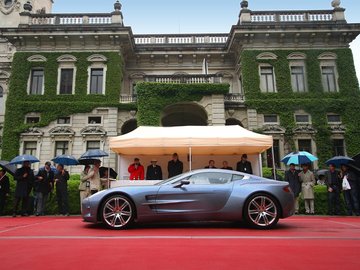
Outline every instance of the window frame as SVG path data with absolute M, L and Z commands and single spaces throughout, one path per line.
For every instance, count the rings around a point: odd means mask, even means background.
M 39 116 L 25 116 L 25 124 L 26 124 L 30 125 L 39 123 L 41 121 L 41 117 Z M 27 120 L 32 118 L 34 119 L 36 118 L 39 120 L 35 122 L 30 122 Z
M 101 140 L 87 140 L 86 143 L 86 151 L 90 150 L 94 150 L 101 149 Z M 89 148 L 89 143 L 96 143 L 94 142 L 99 143 L 99 148 Z
M 55 156 L 62 155 L 66 155 L 70 154 L 70 142 L 66 140 L 57 140 L 56 142 L 55 140 L 54 150 L 54 154 Z M 67 148 L 63 147 L 64 148 L 59 148 L 57 147 L 59 143 L 65 143 L 67 144 Z M 63 151 L 62 154 L 58 154 L 57 150 L 63 150 L 65 149 L 66 149 L 65 152 Z
M 323 91 L 327 93 L 338 93 L 339 91 L 336 65 L 324 64 L 323 63 L 320 67 L 321 75 L 321 79 L 322 83 Z M 333 86 L 336 88 L 332 90 L 330 86 L 329 74 L 333 74 L 332 75 Z M 325 69 L 326 68 L 330 68 L 332 69 L 332 73 L 324 73 L 323 69 Z M 326 76 L 326 81 L 324 80 L 324 76 Z
M 92 116 L 91 115 L 87 117 L 87 125 L 92 126 L 101 126 L 103 123 L 103 116 L 96 116 L 98 115 Z M 90 123 L 90 119 L 93 118 L 100 118 L 100 123 Z
M 56 124 L 60 126 L 71 126 L 72 124 L 72 120 L 71 116 L 67 116 L 69 117 L 60 117 L 56 120 Z M 61 119 L 69 119 L 69 123 L 59 123 L 60 118 Z
M 107 66 L 101 63 L 95 63 L 88 67 L 88 73 L 87 90 L 87 94 L 90 95 L 106 95 L 106 82 Z M 102 75 L 102 93 L 91 93 L 92 75 L 92 71 L 97 69 L 102 69 L 103 74 Z
M 279 124 L 279 116 L 276 114 L 264 114 L 263 116 L 263 120 L 264 124 Z M 274 122 L 275 121 L 268 122 L 270 121 L 265 121 L 265 118 L 268 117 L 273 117 L 276 116 L 276 121 Z
M 276 75 L 274 66 L 273 66 L 269 64 L 259 64 L 259 77 L 260 85 L 259 85 L 261 93 L 277 93 Z M 266 77 L 266 81 L 264 85 L 263 80 L 263 75 L 264 77 L 262 70 L 266 68 L 272 70 L 272 73 L 266 73 L 266 74 L 270 74 L 268 75 Z M 268 78 L 270 75 L 271 74 L 272 79 L 273 81 L 272 83 L 273 91 L 269 91 L 269 87 Z M 266 88 L 266 89 L 262 87 L 265 86 Z
M 295 113 L 294 116 L 295 123 L 298 124 L 303 125 L 301 124 L 305 125 L 313 123 L 312 122 L 311 116 L 310 114 L 302 113 Z M 306 116 L 308 117 L 308 121 L 306 122 L 301 121 L 297 121 L 297 116 Z
M 74 66 L 60 66 L 58 70 L 58 80 L 57 95 L 74 95 L 75 93 L 76 74 L 76 67 Z M 61 82 L 62 76 L 62 71 L 64 70 L 73 70 L 72 86 L 71 93 L 61 93 L 61 86 L 62 80 Z
M 22 151 L 24 155 L 27 154 L 35 156 L 37 156 L 38 146 L 38 141 L 34 140 L 30 140 L 28 141 L 24 141 L 23 143 L 23 147 Z M 35 144 L 35 148 L 27 148 L 26 145 L 31 143 L 34 143 Z M 29 150 L 30 150 L 30 153 L 26 151 Z
M 35 95 L 33 96 L 40 95 L 44 95 L 45 89 L 45 69 L 42 67 L 33 67 L 35 68 L 31 68 L 28 80 L 27 94 L 30 95 Z M 36 71 L 42 71 L 42 78 L 41 91 L 38 93 L 32 93 L 33 76 L 33 73 Z
M 332 113 L 326 115 L 327 119 L 327 123 L 330 125 L 342 124 L 342 119 L 340 114 L 330 114 Z M 339 121 L 329 121 L 329 117 L 330 117 L 333 116 L 337 116 L 339 117 Z
M 304 93 L 308 92 L 307 80 L 306 69 L 305 63 L 302 61 L 291 61 L 290 64 L 289 68 L 290 70 L 291 83 L 292 87 L 292 91 L 295 93 Z M 293 68 L 302 68 L 302 72 L 303 90 L 299 90 L 299 79 L 300 73 L 293 74 Z M 294 84 L 294 83 L 293 76 L 296 76 L 296 88 Z

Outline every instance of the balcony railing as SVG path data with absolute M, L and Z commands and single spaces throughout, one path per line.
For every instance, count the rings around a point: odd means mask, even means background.
M 299 22 L 327 22 L 333 20 L 333 10 L 318 10 L 314 11 L 251 11 L 251 23 L 278 23 Z
M 220 44 L 225 44 L 228 39 L 228 35 L 222 34 L 215 34 L 211 35 L 134 35 L 135 44 L 140 45 L 149 45 L 154 44 L 158 45 L 165 44 Z
M 245 98 L 243 94 L 238 94 L 233 93 L 225 95 L 224 100 L 225 102 L 242 103 L 245 101 Z
M 81 25 L 83 24 L 94 25 L 113 24 L 112 18 L 112 14 L 107 13 L 103 14 L 99 13 L 100 14 L 28 14 L 23 15 L 25 16 L 29 16 L 29 25 Z
M 120 98 L 120 103 L 136 103 L 137 101 L 137 96 L 135 95 L 121 95 Z
M 212 84 L 217 83 L 221 83 L 222 81 L 222 76 L 217 75 L 213 74 L 209 75 L 194 75 L 180 74 L 178 75 L 149 75 L 145 77 L 145 81 L 149 82 L 162 83 L 166 83 L 181 84 L 179 83 L 188 84 L 195 84 L 210 83 Z

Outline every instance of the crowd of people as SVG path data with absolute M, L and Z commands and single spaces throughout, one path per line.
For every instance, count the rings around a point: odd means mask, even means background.
M 65 170 L 64 165 L 58 164 L 54 171 L 50 162 L 46 162 L 44 166 L 35 174 L 31 167 L 30 162 L 25 161 L 20 168 L 17 169 L 14 175 L 16 183 L 14 194 L 13 217 L 18 215 L 25 216 L 32 214 L 39 216 L 45 215 L 46 203 L 55 190 L 58 209 L 58 214 L 66 216 L 69 216 L 68 183 L 70 176 L 67 170 Z M 100 169 L 101 160 L 95 160 L 93 166 L 85 165 L 83 172 L 81 173 L 79 189 L 80 195 L 80 206 L 82 200 L 104 188 L 107 188 L 107 175 L 100 176 Z M 10 195 L 10 182 L 5 170 L 0 170 L 0 215 L 4 215 L 4 209 L 7 201 Z
M 340 196 L 343 194 L 346 206 L 347 215 L 360 215 L 360 182 L 356 173 L 347 165 L 342 165 L 339 172 L 334 164 L 330 164 L 328 169 L 317 182 L 315 176 L 310 169 L 309 164 L 303 164 L 300 171 L 297 169 L 295 164 L 291 164 L 289 168 L 285 173 L 285 179 L 289 184 L 295 196 L 295 213 L 299 214 L 299 199 L 302 195 L 306 214 L 315 214 L 315 200 L 314 187 L 316 184 L 326 186 L 328 195 L 328 215 L 340 215 Z M 31 167 L 30 162 L 24 162 L 21 167 L 16 170 L 14 177 L 16 184 L 14 195 L 13 216 L 21 215 L 26 216 L 30 213 L 40 216 L 45 214 L 46 203 L 55 189 L 55 191 L 58 207 L 58 213 L 65 216 L 69 215 L 68 188 L 67 182 L 70 178 L 69 174 L 61 164 L 57 165 L 56 170 L 53 170 L 50 162 L 46 162 L 44 166 L 35 174 Z M 85 165 L 83 171 L 81 172 L 79 189 L 80 195 L 80 205 L 83 200 L 89 196 L 99 191 L 108 187 L 108 176 L 100 173 L 101 160 L 95 160 L 93 165 Z M 150 164 L 146 169 L 141 164 L 139 158 L 135 158 L 133 163 L 127 168 L 130 175 L 129 180 L 163 180 L 163 174 L 162 168 L 157 163 L 157 159 L 152 159 Z M 9 180 L 5 170 L 0 170 L 0 215 L 4 214 L 4 207 L 10 195 L 10 187 Z M 167 177 L 170 178 L 182 174 L 184 168 L 183 163 L 179 158 L 178 154 L 174 153 L 167 166 Z M 236 165 L 236 171 L 253 174 L 252 166 L 246 154 L 243 154 L 240 161 Z M 234 170 L 227 161 L 223 161 L 221 169 L 230 170 Z M 205 168 L 210 169 L 216 169 L 216 165 L 214 160 L 210 160 L 208 164 Z M 32 192 L 35 201 L 30 202 L 30 196 Z
M 325 172 L 324 177 L 317 182 L 314 173 L 309 170 L 309 164 L 303 164 L 301 171 L 296 170 L 295 164 L 291 164 L 289 170 L 285 172 L 285 181 L 289 182 L 291 188 L 294 193 L 296 201 L 295 206 L 295 214 L 299 213 L 299 199 L 301 194 L 304 202 L 305 210 L 305 214 L 315 214 L 315 201 L 314 186 L 317 184 L 326 186 L 328 195 L 328 215 L 340 215 L 340 198 L 342 192 L 343 194 L 346 207 L 347 215 L 351 216 L 354 214 L 359 217 L 360 213 L 360 185 L 357 174 L 347 165 L 341 165 L 340 171 L 336 170 L 335 164 L 330 164 L 329 169 Z
M 151 164 L 147 167 L 145 175 L 145 169 L 143 165 L 141 165 L 139 158 L 135 158 L 133 163 L 129 165 L 128 169 L 129 175 L 130 173 L 129 180 L 163 180 L 163 175 L 162 168 L 158 165 L 156 159 L 152 159 Z M 174 153 L 171 160 L 168 163 L 167 169 L 168 173 L 168 178 L 174 177 L 183 173 L 183 162 L 179 160 L 179 157 L 177 153 Z M 236 170 L 243 173 L 253 174 L 252 166 L 250 161 L 248 161 L 248 156 L 245 154 L 243 154 L 240 161 L 237 163 Z M 207 169 L 216 169 L 215 162 L 214 160 L 210 160 L 208 165 L 204 167 Z M 223 161 L 221 169 L 234 170 L 229 165 L 227 161 Z

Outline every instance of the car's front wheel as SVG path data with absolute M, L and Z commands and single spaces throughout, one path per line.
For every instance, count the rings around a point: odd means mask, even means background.
M 105 225 L 109 228 L 114 229 L 123 229 L 127 228 L 133 224 L 135 216 L 135 208 L 130 200 L 126 197 L 122 195 L 115 195 L 107 199 L 106 199 L 102 206 L 101 213 L 102 220 Z
M 280 209 L 276 200 L 272 196 L 265 194 L 256 194 L 249 198 L 246 204 L 244 214 L 245 219 L 248 224 L 253 227 L 259 229 L 269 229 L 275 226 L 278 222 L 280 213 L 279 214 Z

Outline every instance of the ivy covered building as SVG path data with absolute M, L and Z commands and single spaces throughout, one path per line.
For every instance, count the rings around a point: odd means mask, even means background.
M 293 150 L 306 150 L 320 157 L 320 163 L 335 154 L 353 155 L 360 152 L 360 119 L 359 112 L 360 94 L 350 44 L 360 32 L 360 24 L 346 23 L 345 12 L 338 1 L 333 1 L 333 8 L 328 10 L 276 11 L 251 11 L 247 1 L 242 1 L 238 22 L 226 34 L 139 35 L 133 34 L 131 28 L 124 25 L 120 2 L 115 3 L 113 12 L 106 14 L 55 14 L 51 12 L 53 0 L 0 0 L 0 117 L 2 137 L 2 159 L 8 160 L 20 153 L 34 154 L 44 162 L 59 154 L 79 155 L 88 149 L 97 148 L 108 150 L 108 138 L 129 132 L 139 125 L 169 126 L 186 125 L 240 125 L 250 130 L 273 135 L 274 141 L 275 163 L 280 168 L 280 157 Z M 264 163 L 272 164 L 271 156 L 269 152 L 264 158 Z M 110 158 L 111 166 L 116 167 L 116 158 L 114 154 Z

